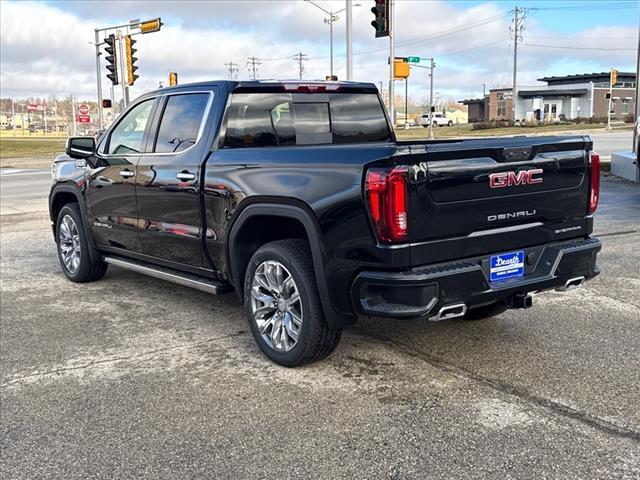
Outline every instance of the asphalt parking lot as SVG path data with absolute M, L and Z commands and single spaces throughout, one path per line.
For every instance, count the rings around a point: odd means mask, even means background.
M 451 321 L 438 323 L 368 319 L 345 331 L 338 350 L 328 360 L 300 369 L 281 369 L 265 359 L 254 344 L 235 294 L 216 297 L 112 267 L 103 281 L 81 285 L 66 281 L 58 264 L 44 201 L 32 198 L 28 212 L 1 215 L 1 475 L 5 478 L 496 478 L 640 478 L 640 186 L 607 176 L 595 228 L 605 244 L 598 260 L 603 273 L 581 290 L 536 296 L 533 310 L 514 311 L 480 322 Z

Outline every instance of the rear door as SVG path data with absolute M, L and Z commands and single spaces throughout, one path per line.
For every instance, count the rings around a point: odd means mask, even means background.
M 96 167 L 88 169 L 86 204 L 91 232 L 97 244 L 141 253 L 142 248 L 138 232 L 138 212 L 135 193 L 135 187 L 137 164 L 147 139 L 157 100 L 152 98 L 141 101 L 131 107 L 101 141 L 95 161 Z
M 159 114 L 146 153 L 140 156 L 136 180 L 136 187 L 141 237 L 145 254 L 164 260 L 200 268 L 205 264 L 201 246 L 202 230 L 202 220 L 200 206 L 200 191 L 201 167 L 210 147 L 202 140 L 207 118 L 214 96 L 214 90 L 209 87 L 165 95 L 158 108 Z
M 566 228 L 569 235 L 579 236 L 586 215 L 588 195 L 587 158 L 591 146 L 590 139 L 583 137 L 515 137 L 475 140 L 447 141 L 412 147 L 414 165 L 409 169 L 415 186 L 409 217 L 411 237 L 415 241 L 459 237 L 481 237 L 488 233 L 501 234 L 520 229 L 538 228 L 538 239 L 546 241 L 553 240 L 558 232 Z

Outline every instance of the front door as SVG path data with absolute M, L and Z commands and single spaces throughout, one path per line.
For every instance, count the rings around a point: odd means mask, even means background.
M 201 167 L 209 148 L 202 139 L 205 121 L 213 99 L 213 92 L 205 90 L 171 94 L 164 97 L 158 108 L 160 113 L 155 130 L 157 134 L 150 139 L 149 152 L 141 156 L 138 165 L 136 184 L 141 237 L 145 253 L 160 259 L 194 267 L 206 267 L 203 255 L 202 242 L 202 220 L 200 204 L 200 189 Z
M 155 99 L 148 99 L 137 104 L 127 112 L 101 142 L 94 162 L 95 168 L 88 167 L 86 203 L 89 223 L 94 240 L 99 245 L 119 248 L 135 252 L 141 252 L 142 248 L 137 228 L 138 214 L 135 191 L 136 166 L 146 143 L 150 121 L 155 105 Z

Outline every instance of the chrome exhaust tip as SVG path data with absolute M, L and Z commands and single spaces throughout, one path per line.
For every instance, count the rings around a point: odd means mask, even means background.
M 581 287 L 585 284 L 586 281 L 584 276 L 579 276 L 581 277 L 575 277 L 568 280 L 567 281 L 564 286 L 560 287 L 555 290 L 560 291 L 562 291 L 563 292 Z
M 437 314 L 433 316 L 429 317 L 429 321 L 435 322 L 440 321 L 447 320 L 464 316 L 467 310 L 467 306 L 463 302 L 458 304 L 454 304 L 441 307 Z

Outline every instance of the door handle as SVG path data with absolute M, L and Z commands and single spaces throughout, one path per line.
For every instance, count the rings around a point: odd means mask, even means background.
M 195 174 L 188 172 L 184 171 L 186 172 L 181 172 L 176 175 L 176 178 L 182 181 L 190 181 L 195 179 Z
M 132 177 L 136 174 L 135 173 L 129 170 L 121 170 L 119 173 L 121 177 L 128 178 Z

